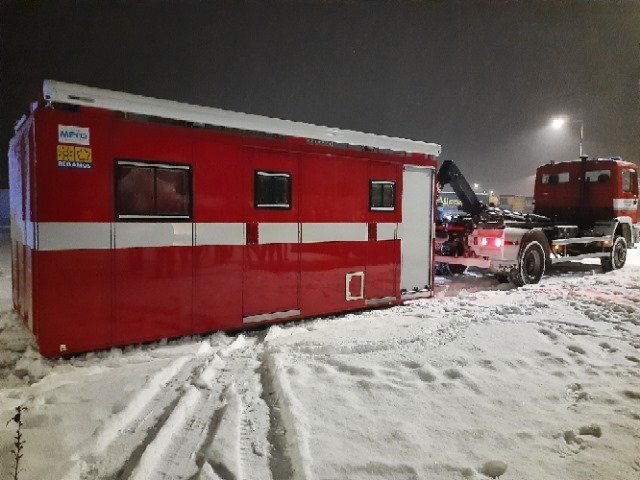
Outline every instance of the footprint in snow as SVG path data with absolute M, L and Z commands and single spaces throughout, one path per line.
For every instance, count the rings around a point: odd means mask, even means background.
M 539 332 L 546 336 L 550 339 L 552 340 L 556 340 L 558 339 L 558 335 L 551 331 L 547 329 L 541 328 L 543 329 L 539 329 Z
M 478 362 L 481 367 L 482 365 L 482 367 L 492 371 L 496 371 L 498 369 L 492 364 L 494 363 L 490 360 L 486 359 L 483 359 Z
M 458 379 L 462 378 L 462 374 L 459 370 L 452 368 L 453 369 L 448 369 L 444 371 L 444 375 L 448 378 L 452 380 Z
M 580 427 L 578 431 L 579 435 L 588 436 L 592 436 L 598 438 L 602 437 L 602 432 L 601 427 L 595 424 L 591 424 L 586 426 Z
M 584 349 L 579 346 L 573 344 L 568 346 L 567 345 L 567 349 L 574 353 L 581 354 L 585 354 L 586 352 Z
M 505 462 L 494 460 L 485 463 L 479 470 L 483 474 L 491 478 L 498 478 L 505 473 L 507 469 L 507 465 Z
M 587 392 L 583 390 L 582 384 L 577 383 L 573 383 L 567 386 L 566 400 L 572 401 L 573 405 L 577 405 L 581 401 L 589 400 L 591 398 Z
M 421 364 L 417 362 L 413 361 L 404 361 L 402 362 L 401 362 L 404 367 L 411 369 L 417 369 L 421 367 Z
M 625 396 L 630 399 L 635 400 L 640 400 L 640 392 L 633 391 L 629 390 L 626 390 L 622 392 L 624 396 Z
M 436 376 L 430 371 L 426 369 L 423 368 L 418 370 L 416 372 L 418 376 L 423 382 L 430 383 L 436 380 Z
M 612 347 L 609 343 L 605 342 L 603 342 L 598 345 L 602 348 L 602 349 L 609 353 L 613 353 L 617 352 L 617 348 Z

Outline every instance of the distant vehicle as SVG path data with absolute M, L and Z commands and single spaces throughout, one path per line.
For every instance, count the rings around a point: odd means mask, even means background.
M 405 298 L 433 295 L 432 252 L 435 175 L 439 145 L 220 110 L 47 80 L 40 101 L 33 103 L 30 115 L 17 124 L 9 155 L 14 306 L 33 333 L 43 356 L 58 356 L 107 347 L 220 330 L 235 330 L 293 319 L 401 303 Z
M 448 183 L 459 197 L 465 214 L 443 219 L 437 226 L 435 262 L 447 264 L 453 273 L 460 273 L 469 265 L 489 269 L 502 282 L 510 281 L 519 286 L 538 282 L 549 265 L 558 262 L 588 258 L 599 258 L 604 271 L 622 268 L 626 260 L 627 249 L 639 240 L 638 215 L 638 169 L 636 165 L 618 158 L 590 159 L 583 156 L 581 160 L 546 164 L 537 169 L 534 194 L 535 210 L 530 214 L 489 207 L 479 200 L 458 168 L 452 161 L 445 161 L 439 170 L 438 181 L 441 187 Z

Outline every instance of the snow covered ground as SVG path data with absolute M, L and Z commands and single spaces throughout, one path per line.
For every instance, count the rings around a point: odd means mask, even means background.
M 238 335 L 217 334 L 87 354 L 67 360 L 49 361 L 37 355 L 27 332 L 11 310 L 9 254 L 6 240 L 1 247 L 0 312 L 0 478 L 10 478 L 13 427 L 5 425 L 16 405 L 26 405 L 24 436 L 26 442 L 22 479 L 259 479 L 450 479 L 499 477 L 503 479 L 640 479 L 640 250 L 630 250 L 627 267 L 604 275 L 596 264 L 555 269 L 537 285 L 517 289 L 478 272 L 438 280 L 437 297 L 393 308 L 287 324 Z

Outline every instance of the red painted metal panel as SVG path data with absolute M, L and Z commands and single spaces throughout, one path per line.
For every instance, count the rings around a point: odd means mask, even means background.
M 398 267 L 400 263 L 400 240 L 386 240 L 388 241 L 367 242 L 367 263 L 366 272 L 365 295 L 365 299 L 371 299 L 387 297 L 400 297 L 399 271 Z
M 183 335 L 192 332 L 192 247 L 146 247 L 118 249 L 113 250 L 114 262 L 114 289 L 115 287 L 113 336 L 115 344 L 122 344 Z
M 37 339 L 41 353 L 46 356 L 55 356 L 63 354 L 75 353 L 113 345 L 111 333 L 112 324 L 111 299 L 111 250 L 98 250 L 46 251 L 35 252 L 38 264 L 37 286 L 38 296 L 37 301 L 38 313 Z M 60 345 L 65 345 L 66 350 L 61 352 Z
M 301 269 L 301 312 L 306 316 L 364 308 L 365 300 L 346 301 L 346 274 L 354 272 L 365 271 L 367 242 L 328 242 L 326 243 L 318 243 L 302 244 Z M 367 289 L 368 279 L 365 274 L 365 292 Z
M 368 164 L 364 161 L 342 156 L 328 156 L 302 155 L 300 165 L 300 188 L 303 193 L 300 198 L 301 207 L 300 222 L 351 222 L 362 223 L 366 222 L 369 210 L 369 189 Z
M 117 119 L 113 119 L 113 127 L 110 133 L 110 149 L 112 158 L 123 158 L 156 161 L 169 161 L 173 163 L 191 164 L 193 152 L 193 130 L 181 127 L 137 121 Z M 114 168 L 112 163 L 109 168 Z
M 244 253 L 243 308 L 243 317 L 299 309 L 300 249 L 296 239 L 284 235 L 279 242 L 277 230 L 272 230 L 273 238 L 258 238 L 258 242 L 270 241 L 275 243 L 264 244 L 254 243 L 246 245 Z M 255 170 L 271 172 L 286 173 L 291 175 L 290 208 L 257 208 L 254 204 L 254 188 L 253 183 L 247 193 L 249 198 L 248 207 L 245 212 L 246 218 L 252 220 L 247 225 L 247 240 L 253 242 L 255 238 L 249 238 L 252 223 L 283 223 L 298 224 L 300 207 L 298 163 L 297 155 L 284 152 L 251 149 L 246 152 L 247 168 L 244 173 L 253 179 Z
M 193 168 L 194 222 L 238 222 L 242 223 L 246 221 L 245 212 L 250 206 L 253 177 L 245 161 L 244 152 L 238 145 L 220 142 L 224 137 L 211 131 L 195 132 L 194 150 L 192 162 Z
M 202 333 L 221 329 L 240 328 L 242 324 L 242 290 L 244 246 L 204 246 L 194 248 L 194 332 Z
M 113 214 L 113 164 L 110 145 L 111 139 L 111 114 L 89 110 L 74 111 L 42 109 L 35 111 L 37 126 L 37 153 L 38 159 L 36 180 L 37 200 L 37 214 L 33 220 L 48 222 L 86 222 L 111 221 Z M 92 158 L 91 168 L 64 168 L 58 166 L 57 153 L 58 146 L 76 148 L 67 144 L 58 143 L 58 125 L 89 128 L 90 144 L 77 147 L 90 149 Z
M 396 163 L 369 162 L 369 171 L 368 176 L 369 180 L 390 181 L 395 182 L 395 210 L 391 211 L 369 211 L 369 222 L 392 223 L 401 223 L 402 201 L 402 166 Z
M 258 244 L 259 240 L 259 224 L 255 222 L 247 223 L 245 233 L 246 231 L 245 240 L 247 245 Z
M 248 245 L 245 249 L 243 300 L 243 315 L 247 316 L 299 309 L 299 301 L 298 297 L 300 270 L 300 244 L 270 244 L 268 245 Z

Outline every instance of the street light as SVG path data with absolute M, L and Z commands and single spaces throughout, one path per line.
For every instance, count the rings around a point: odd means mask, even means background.
M 580 123 L 580 136 L 579 151 L 579 155 L 582 156 L 583 154 L 584 127 L 584 120 L 578 120 L 570 119 L 566 117 L 556 117 L 551 120 L 551 127 L 557 130 L 563 128 L 565 124 L 570 123 Z

